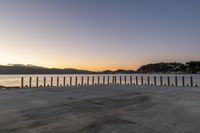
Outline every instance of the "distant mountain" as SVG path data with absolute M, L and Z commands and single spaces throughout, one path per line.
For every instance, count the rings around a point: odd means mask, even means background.
M 200 73 L 200 61 L 190 61 L 192 62 L 188 62 L 184 64 L 180 63 L 163 63 L 149 64 L 141 66 L 137 71 L 139 73 Z

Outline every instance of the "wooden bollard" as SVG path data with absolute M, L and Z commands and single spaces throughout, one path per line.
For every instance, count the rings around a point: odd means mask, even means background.
M 24 87 L 24 77 L 21 77 L 21 87 Z
M 63 77 L 63 86 L 65 86 L 66 81 L 66 77 Z
M 40 86 L 39 85 L 39 82 L 38 84 L 39 80 L 39 77 L 36 77 L 36 87 Z
M 126 85 L 126 76 L 124 76 L 124 82 Z
M 143 77 L 144 76 L 141 76 L 141 84 L 142 86 L 144 84 L 143 80 L 144 82 Z
M 81 81 L 81 85 L 85 84 L 83 83 L 84 81 L 84 77 L 82 75 Z
M 46 87 L 46 77 L 44 77 L 44 87 Z
M 99 86 L 100 82 L 100 77 L 98 75 L 98 79 L 97 83 Z
M 130 83 L 132 86 L 132 76 L 130 76 Z
M 53 77 L 51 77 L 51 86 L 53 86 Z
M 190 84 L 192 88 L 193 86 L 193 77 L 191 75 L 190 80 Z
M 57 86 L 59 86 L 59 77 L 57 77 Z
M 117 83 L 117 77 L 115 75 L 114 82 L 116 85 Z
M 163 86 L 163 79 L 161 75 L 160 78 L 160 85 Z
M 72 77 L 70 77 L 70 84 L 68 85 L 72 86 Z
M 147 80 L 147 85 L 150 85 L 150 77 L 148 75 Z
M 136 85 L 138 85 L 138 76 L 136 76 Z
M 79 85 L 78 84 L 78 79 L 79 78 L 75 77 L 75 86 Z
M 32 85 L 32 77 L 30 77 L 29 80 L 29 87 L 33 86 Z
M 107 83 L 108 85 L 110 81 L 108 80 L 110 79 L 108 75 L 107 79 Z
M 178 79 L 176 75 L 175 78 L 175 86 L 178 86 Z
M 182 86 L 185 86 L 185 77 L 183 75 L 182 80 Z
M 89 85 L 89 75 L 87 78 L 87 85 Z
M 103 86 L 105 83 L 105 76 L 103 76 Z
M 122 84 L 122 77 L 120 75 L 120 84 Z
M 170 86 L 170 77 L 168 76 L 167 78 L 168 86 Z
M 154 84 L 156 87 L 157 83 L 156 76 L 154 76 Z
M 94 85 L 94 75 L 92 78 L 92 85 Z

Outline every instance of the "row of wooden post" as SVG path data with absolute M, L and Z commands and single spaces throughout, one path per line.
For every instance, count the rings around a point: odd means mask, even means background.
M 112 82 L 110 82 L 110 76 L 107 76 L 107 83 L 105 81 L 106 76 L 103 76 L 103 80 L 102 83 L 100 83 L 100 76 L 97 77 L 97 83 L 95 83 L 95 78 L 96 77 L 92 76 L 92 85 L 101 84 L 104 84 L 102 85 L 109 84 L 122 84 L 122 76 L 119 76 L 119 82 L 117 82 L 117 77 L 115 76 L 112 77 Z M 144 84 L 144 78 L 142 75 L 140 78 L 141 83 L 140 85 L 152 85 L 157 85 L 157 78 L 155 75 L 154 78 L 153 83 L 150 84 L 150 78 L 148 75 L 147 80 L 147 84 Z M 87 76 L 87 81 L 88 82 L 84 83 L 84 78 L 82 75 L 81 79 L 81 83 L 79 85 L 78 82 L 78 77 L 75 77 L 75 86 L 82 85 L 90 85 L 90 78 L 91 77 Z M 124 84 L 131 84 L 138 85 L 139 78 L 138 77 L 137 75 L 135 78 L 135 83 L 133 83 L 132 76 L 130 76 L 129 81 L 129 83 L 127 83 L 127 76 L 124 76 Z M 170 86 L 171 84 L 169 75 L 167 78 L 167 84 L 163 84 L 163 78 L 164 77 L 160 76 L 160 86 L 166 85 L 164 86 Z M 46 77 L 44 77 L 43 81 L 43 85 L 44 87 L 49 86 L 54 86 L 53 83 L 53 77 L 51 77 L 50 84 L 51 85 L 46 85 Z M 64 84 L 60 85 L 59 78 L 58 76 L 57 79 L 56 86 L 62 86 L 66 86 L 66 82 L 66 77 L 63 77 L 63 83 Z M 29 80 L 29 86 L 27 84 L 26 87 L 33 87 L 32 86 L 32 77 L 30 77 Z M 69 79 L 69 84 L 67 84 L 67 86 L 71 86 L 72 86 L 72 82 L 73 78 L 71 76 Z M 193 83 L 193 78 L 191 75 L 190 80 L 190 85 L 186 85 L 189 86 L 194 86 Z M 22 77 L 21 80 L 21 87 L 25 87 L 24 84 L 24 77 Z M 39 77 L 36 77 L 36 87 L 39 87 Z M 175 76 L 175 86 L 178 86 L 178 78 L 179 77 Z M 182 86 L 185 86 L 185 78 L 183 75 L 182 80 Z M 172 85 L 173 87 L 173 84 Z

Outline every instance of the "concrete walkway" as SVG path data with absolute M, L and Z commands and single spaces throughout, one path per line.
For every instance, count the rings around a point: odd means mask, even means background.
M 105 86 L 87 86 L 55 88 L 10 89 L 6 90 L 0 90 L 0 133 L 200 133 L 200 88 L 180 87 L 159 87 L 151 86 L 147 87 L 141 86 L 119 85 Z

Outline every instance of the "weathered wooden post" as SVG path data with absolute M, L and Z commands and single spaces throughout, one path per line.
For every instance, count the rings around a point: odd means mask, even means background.
M 103 76 L 103 86 L 105 83 L 105 76 Z
M 112 84 L 114 84 L 114 76 L 112 76 Z
M 157 83 L 156 76 L 154 76 L 154 84 L 156 87 Z
M 63 86 L 65 86 L 66 81 L 66 77 L 63 77 Z
M 59 77 L 57 77 L 57 86 L 59 86 Z
M 23 89 L 24 85 L 24 77 L 21 77 L 21 86 Z
M 191 75 L 190 80 L 191 87 L 193 87 L 193 77 Z
M 147 80 L 147 84 L 150 85 L 150 77 L 148 75 Z
M 170 86 L 170 77 L 168 75 L 167 79 L 168 83 L 168 86 Z
M 124 76 L 124 82 L 126 85 L 126 76 Z
M 178 79 L 176 75 L 175 78 L 175 86 L 178 86 Z
M 53 77 L 51 77 L 51 86 L 53 86 Z
M 143 85 L 144 84 L 143 80 L 143 76 L 141 76 L 141 85 Z
M 160 85 L 163 86 L 163 79 L 161 75 L 160 78 Z
M 84 81 L 84 77 L 82 75 L 81 81 L 81 85 L 85 84 L 83 83 Z
M 78 81 L 77 75 L 75 78 L 75 86 L 79 85 L 78 84 L 77 80 Z
M 122 84 L 122 77 L 120 75 L 120 84 Z
M 94 85 L 94 76 L 92 76 L 92 85 Z
M 138 76 L 136 76 L 136 85 L 138 85 Z
M 115 78 L 115 84 L 117 84 L 117 77 L 115 76 L 114 80 Z
M 36 79 L 36 87 L 38 87 L 39 78 L 37 76 Z
M 87 85 L 89 85 L 89 75 L 87 78 Z
M 72 86 L 72 77 L 70 77 L 70 86 Z
M 100 82 L 100 77 L 98 76 L 97 83 L 99 86 Z
M 108 85 L 110 81 L 108 80 L 110 80 L 108 75 L 107 79 L 107 83 Z
M 44 87 L 46 87 L 46 77 L 44 77 Z
M 130 83 L 132 86 L 132 76 L 130 76 Z
M 32 85 L 32 77 L 30 77 L 29 80 L 29 87 L 33 86 Z
M 185 86 L 185 78 L 186 77 L 182 76 L 182 85 Z

